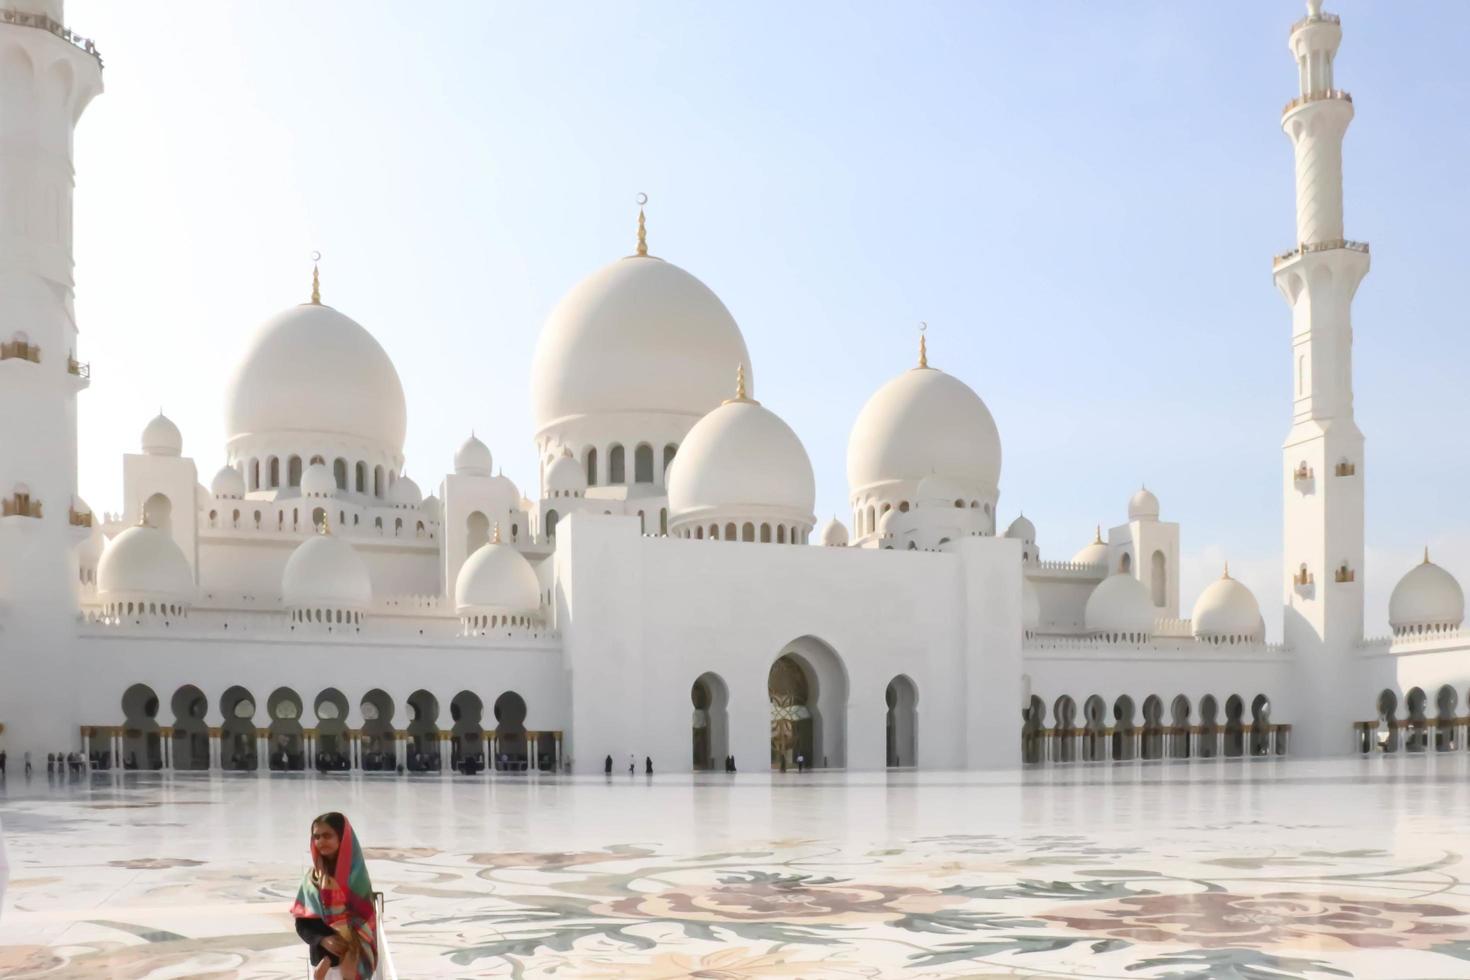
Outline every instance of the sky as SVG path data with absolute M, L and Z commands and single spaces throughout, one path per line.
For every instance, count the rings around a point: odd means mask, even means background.
M 637 193 L 646 193 L 650 250 L 702 278 L 735 315 L 753 357 L 758 397 L 801 435 L 816 472 L 818 520 L 846 515 L 847 433 L 865 399 L 915 360 L 918 321 L 927 321 L 930 363 L 968 382 L 988 404 L 1002 435 L 1001 526 L 1022 510 L 1037 523 L 1043 558 L 1067 559 L 1103 527 L 1124 522 L 1127 497 L 1145 482 L 1182 530 L 1182 616 L 1224 562 L 1260 597 L 1271 634 L 1280 634 L 1281 454 L 1290 412 L 1289 314 L 1271 279 L 1271 256 L 1294 245 L 1293 164 L 1278 116 L 1297 88 L 1286 32 L 1305 6 L 1288 0 L 765 3 L 202 2 L 70 0 L 66 21 L 101 48 L 106 88 L 77 126 L 75 225 L 79 355 L 94 371 L 80 408 L 80 492 L 98 511 L 121 509 L 121 459 L 160 406 L 178 425 L 205 484 L 224 461 L 223 387 L 259 323 L 309 295 L 311 252 L 322 252 L 323 299 L 370 329 L 394 360 L 408 399 L 407 473 L 432 491 L 472 428 L 525 493 L 536 492 L 528 372 L 540 324 L 568 288 L 634 247 Z M 1428 544 L 1439 563 L 1470 575 L 1464 424 L 1470 413 L 1463 246 L 1470 97 L 1464 66 L 1470 3 L 1335 0 L 1345 29 L 1335 80 L 1354 95 L 1356 116 L 1345 145 L 1347 237 L 1371 241 L 1374 263 L 1354 306 L 1356 417 L 1367 438 L 1367 629 L 1385 633 L 1388 592 Z

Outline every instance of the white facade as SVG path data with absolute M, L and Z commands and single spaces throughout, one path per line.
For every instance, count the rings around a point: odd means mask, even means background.
M 650 756 L 663 772 L 722 766 L 996 767 L 1028 762 L 1352 751 L 1365 746 L 1465 748 L 1460 696 L 1470 697 L 1470 643 L 1460 635 L 1464 593 L 1429 557 L 1394 590 L 1391 639 L 1363 640 L 1364 441 L 1352 415 L 1350 302 L 1368 267 L 1368 246 L 1343 239 L 1341 143 L 1353 106 L 1331 79 L 1341 26 L 1315 3 L 1289 34 L 1301 88 L 1282 119 L 1297 156 L 1298 244 L 1275 260 L 1275 281 L 1291 307 L 1292 411 L 1283 456 L 1284 644 L 1268 645 L 1258 599 L 1226 574 L 1196 598 L 1179 595 L 1180 530 L 1145 487 L 1070 561 L 1041 561 L 1038 529 L 1022 516 L 997 535 L 1002 436 L 982 399 L 961 378 L 929 365 L 927 350 L 874 394 L 854 422 L 848 449 L 850 527 L 832 518 L 815 537 L 813 470 L 799 435 L 753 393 L 751 358 L 734 316 L 699 279 L 650 253 L 641 211 L 636 249 L 576 284 L 546 322 L 532 368 L 539 468 L 532 497 L 494 468 L 491 450 L 471 434 L 427 497 L 403 467 L 408 407 L 391 357 L 362 325 L 327 304 L 315 274 L 309 299 L 266 322 L 227 387 L 225 464 L 208 483 L 172 422 L 160 413 L 122 459 L 125 495 L 113 515 L 94 514 L 76 495 L 76 395 L 88 386 L 71 307 L 71 128 L 102 83 L 96 50 L 61 27 L 59 2 L 0 23 L 0 146 L 0 308 L 5 311 L 0 408 L 28 424 L 0 442 L 0 741 L 11 754 L 86 750 L 96 765 L 193 768 L 573 766 L 583 772 Z

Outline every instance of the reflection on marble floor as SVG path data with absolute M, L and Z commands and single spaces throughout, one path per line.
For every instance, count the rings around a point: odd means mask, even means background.
M 82 782 L 8 779 L 0 803 L 13 874 L 0 922 L 0 976 L 14 978 L 304 977 L 304 954 L 286 913 L 304 863 L 307 822 L 316 811 L 344 809 L 360 830 L 376 886 L 388 894 L 388 925 L 400 977 L 504 976 L 622 978 L 853 977 L 1426 978 L 1470 977 L 1470 890 L 1464 853 L 1470 842 L 1470 756 L 1309 761 L 1267 760 L 1000 773 L 840 773 L 637 778 L 386 778 L 101 776 Z

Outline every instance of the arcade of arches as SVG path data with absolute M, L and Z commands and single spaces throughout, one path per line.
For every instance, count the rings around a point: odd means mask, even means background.
M 1079 704 L 1068 694 L 1057 698 L 1052 706 L 1049 726 L 1045 701 L 1033 693 L 1022 709 L 1022 762 L 1026 764 L 1279 756 L 1287 753 L 1291 725 L 1271 722 L 1269 697 L 1259 693 L 1248 703 L 1239 694 L 1230 694 L 1222 702 L 1212 694 L 1201 697 L 1196 708 L 1185 694 L 1176 695 L 1168 705 L 1157 695 L 1148 695 L 1138 707 L 1130 695 L 1119 696 L 1110 708 L 1101 696 L 1092 695 Z
M 1450 752 L 1470 750 L 1470 715 L 1458 716 L 1459 694 L 1453 686 L 1447 684 L 1436 688 L 1432 703 L 1423 687 L 1412 687 L 1402 698 L 1392 689 L 1384 689 L 1376 698 L 1373 720 L 1354 723 L 1354 737 L 1360 753 Z M 1470 706 L 1470 691 L 1466 692 L 1466 703 Z
M 412 693 L 404 706 L 405 724 L 394 724 L 400 708 L 381 688 L 368 691 L 359 702 L 360 728 L 348 729 L 349 701 L 341 691 L 330 687 L 318 693 L 310 706 L 315 725 L 307 727 L 303 699 L 290 687 L 277 688 L 268 696 L 262 713 L 251 690 L 232 685 L 219 698 L 223 724 L 213 729 L 205 721 L 210 699 L 196 685 L 182 685 L 170 699 L 171 722 L 159 722 L 160 699 L 148 685 L 135 684 L 122 695 L 122 725 L 82 727 L 82 736 L 93 769 L 291 771 L 441 772 L 448 769 L 471 775 L 492 767 L 500 771 L 557 770 L 563 766 L 562 731 L 527 731 L 527 704 L 517 692 L 507 690 L 494 699 L 487 719 L 484 702 L 474 691 L 461 691 L 450 700 L 446 719 L 437 698 L 425 689 Z

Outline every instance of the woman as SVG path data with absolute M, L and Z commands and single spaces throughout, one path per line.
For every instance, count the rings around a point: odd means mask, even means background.
M 358 841 L 344 815 L 331 811 L 316 818 L 311 825 L 312 869 L 306 873 L 291 911 L 300 937 L 308 944 L 316 980 L 335 975 L 345 980 L 370 980 L 377 966 L 376 917 L 372 887 Z

